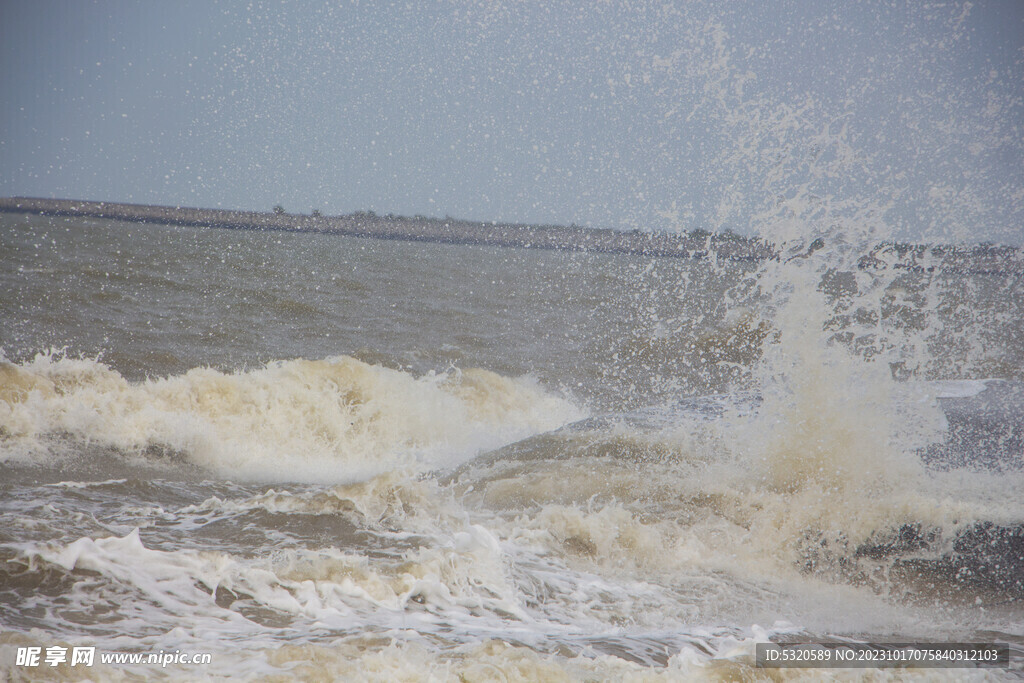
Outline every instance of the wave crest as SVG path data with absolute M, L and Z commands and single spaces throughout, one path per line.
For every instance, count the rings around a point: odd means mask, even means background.
M 195 368 L 181 375 L 132 383 L 99 361 L 42 355 L 21 365 L 4 362 L 0 368 L 0 432 L 8 459 L 17 458 L 31 462 L 61 454 L 59 443 L 88 444 L 132 454 L 172 452 L 218 475 L 265 481 L 355 481 L 398 467 L 429 469 L 454 465 L 482 451 L 577 420 L 583 413 L 569 401 L 548 392 L 528 378 L 508 378 L 483 369 L 452 370 L 419 376 L 341 356 L 318 360 L 297 359 L 274 362 L 256 370 L 228 373 L 209 368 Z

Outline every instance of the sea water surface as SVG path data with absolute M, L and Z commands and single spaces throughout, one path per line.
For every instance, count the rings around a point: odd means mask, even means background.
M 1024 660 L 1024 494 L 1020 384 L 1024 379 L 1024 299 L 1019 258 L 1002 271 L 949 269 L 935 252 L 917 268 L 901 268 L 890 251 L 877 249 L 863 268 L 864 245 L 801 246 L 765 263 L 452 245 L 296 233 L 236 231 L 7 214 L 0 220 L 0 662 L 10 679 L 203 679 L 669 680 L 758 678 L 753 647 L 768 640 L 997 641 L 1011 644 L 1014 671 L 931 670 L 929 677 L 1013 676 Z M 18 667 L 14 652 L 27 646 L 93 646 L 102 651 L 211 653 L 211 664 Z M 998 409 L 975 415 L 978 401 L 999 391 Z

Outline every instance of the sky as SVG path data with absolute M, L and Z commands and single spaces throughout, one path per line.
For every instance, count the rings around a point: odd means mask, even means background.
M 278 204 L 295 213 L 343 214 L 355 211 L 645 230 L 729 229 L 744 233 L 796 214 L 823 224 L 841 220 L 882 221 L 895 236 L 1021 242 L 1024 234 L 1024 2 L 848 3 L 822 0 L 718 3 L 619 0 L 614 2 L 323 2 L 62 0 L 4 1 L 0 5 L 0 195 L 73 198 L 169 205 L 267 210 Z

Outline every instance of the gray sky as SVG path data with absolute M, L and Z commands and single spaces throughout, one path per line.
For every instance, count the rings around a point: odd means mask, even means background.
M 295 212 L 345 213 L 360 210 L 482 219 L 664 230 L 707 228 L 749 232 L 786 205 L 822 221 L 876 211 L 898 236 L 1021 241 L 1024 220 L 1024 2 L 931 3 L 767 2 L 587 2 L 574 5 L 544 2 L 158 2 L 33 0 L 0 4 L 0 93 L 0 195 L 26 195 L 265 210 L 278 203 Z M 829 207 L 825 212 L 806 209 L 817 201 Z

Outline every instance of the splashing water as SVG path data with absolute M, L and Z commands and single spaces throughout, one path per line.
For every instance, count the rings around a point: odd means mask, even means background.
M 864 63 L 842 50 L 862 31 L 824 11 L 806 34 L 812 44 L 831 42 L 851 67 L 846 73 L 793 72 L 790 46 L 761 43 L 730 10 L 643 4 L 628 22 L 642 67 L 607 79 L 621 110 L 654 101 L 658 113 L 632 147 L 620 180 L 644 196 L 625 209 L 639 227 L 731 229 L 760 236 L 776 257 L 757 262 L 727 258 L 721 245 L 744 238 L 708 235 L 699 258 L 677 259 L 159 226 L 70 218 L 0 216 L 2 359 L 0 366 L 0 664 L 13 672 L 16 647 L 91 644 L 110 650 L 215 651 L 210 676 L 337 678 L 755 678 L 754 645 L 765 640 L 1002 640 L 1024 650 L 1024 451 L 1024 332 L 1020 250 L 974 246 L 973 230 L 1014 238 L 1024 199 L 1019 174 L 1001 172 L 1021 159 L 1020 102 L 1003 65 L 981 86 L 954 77 L 957 56 L 969 49 L 969 6 L 857 9 L 893 48 Z M 471 7 L 438 30 L 479 23 L 466 54 L 482 56 L 525 8 Z M 138 670 L 108 666 L 89 675 L 195 677 L 196 669 Z M 699 131 L 699 145 L 683 145 L 682 129 Z

